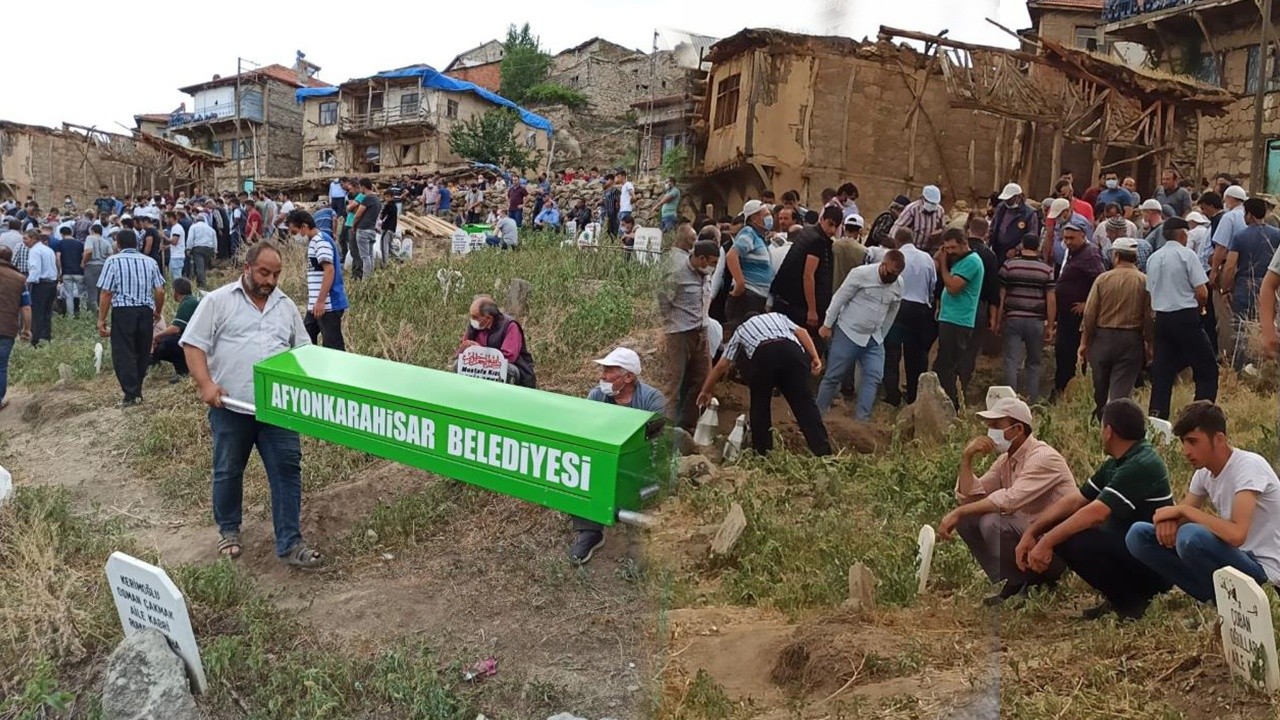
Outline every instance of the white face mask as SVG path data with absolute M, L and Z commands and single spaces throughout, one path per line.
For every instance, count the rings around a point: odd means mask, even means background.
M 482 328 L 479 321 L 475 319 L 470 319 L 470 325 L 473 329 L 478 330 L 482 330 Z
M 612 383 L 603 379 L 598 383 L 598 389 L 607 397 L 613 397 L 617 395 L 617 389 L 616 391 Z
M 993 442 L 998 452 L 1003 453 L 1007 452 L 1010 448 L 1012 444 L 1010 440 L 1006 439 L 1004 429 L 993 428 L 988 430 L 988 436 Z

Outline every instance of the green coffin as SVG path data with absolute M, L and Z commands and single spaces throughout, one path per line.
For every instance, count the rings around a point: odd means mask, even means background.
M 315 346 L 304 346 L 258 362 L 254 369 L 256 418 L 264 422 L 611 526 L 620 510 L 640 510 L 642 487 L 656 483 L 654 452 L 646 428 L 660 429 L 653 413 L 542 391 L 464 377 L 458 375 Z

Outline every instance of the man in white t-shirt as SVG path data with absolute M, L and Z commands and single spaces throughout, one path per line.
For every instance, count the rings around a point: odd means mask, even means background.
M 1152 523 L 1133 523 L 1126 536 L 1126 544 L 1132 556 L 1203 603 L 1214 601 L 1213 572 L 1230 565 L 1260 583 L 1280 584 L 1280 480 L 1268 461 L 1256 453 L 1234 448 L 1228 443 L 1226 414 L 1216 404 L 1201 400 L 1184 407 L 1174 426 L 1174 433 L 1181 439 L 1184 455 L 1195 469 L 1187 494 L 1179 504 L 1155 510 Z M 1203 509 L 1207 499 L 1217 514 L 1210 514 Z
M 179 223 L 175 212 L 167 212 L 164 217 L 166 224 L 170 228 L 167 232 L 169 257 L 168 263 L 170 275 L 170 281 L 182 276 L 183 269 L 185 264 L 186 232 L 183 226 Z
M 619 219 L 620 221 L 632 216 L 635 191 L 635 187 L 629 180 L 625 171 L 616 174 L 621 184 L 619 207 Z

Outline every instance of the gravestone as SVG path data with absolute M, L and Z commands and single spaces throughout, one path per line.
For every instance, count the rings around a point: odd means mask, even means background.
M 469 253 L 471 249 L 471 238 L 469 234 L 463 230 L 459 229 L 452 235 L 450 248 L 451 253 L 460 255 Z
M 1270 692 L 1280 690 L 1280 669 L 1277 664 L 1277 651 L 1272 617 L 1266 592 L 1252 579 L 1233 567 L 1225 567 L 1213 572 L 1216 605 L 1221 619 L 1221 631 L 1224 657 L 1231 671 L 1253 687 Z
M 857 562 L 849 569 L 848 578 L 849 595 L 846 605 L 855 612 L 868 612 L 874 610 L 875 603 L 874 599 L 876 583 L 876 579 L 869 569 L 861 562 Z
M 465 349 L 458 357 L 456 368 L 458 374 L 479 379 L 500 382 L 505 382 L 508 375 L 508 362 L 500 349 L 477 346 L 472 346 Z
M 529 296 L 532 290 L 532 285 L 526 280 L 514 277 L 511 281 L 508 291 L 506 310 L 509 315 L 517 320 L 523 320 L 528 311 Z
M 930 576 L 932 559 L 936 540 L 936 533 L 930 525 L 923 525 L 918 536 L 918 559 L 919 565 L 917 573 L 918 581 L 918 594 L 924 594 Z
M 956 409 L 942 388 L 935 372 L 925 372 L 919 378 L 916 402 L 906 407 L 898 414 L 897 421 L 898 431 L 904 439 L 913 439 L 929 442 L 940 442 L 945 440 L 951 426 L 956 419 Z
M 661 257 L 662 249 L 662 231 L 657 228 L 637 228 L 635 232 L 635 240 L 633 248 L 637 262 L 647 265 L 657 263 Z
M 1149 435 L 1150 441 L 1157 444 L 1168 444 L 1174 440 L 1173 425 L 1167 420 L 1154 417 L 1148 417 Z
M 0 507 L 10 500 L 13 493 L 13 486 L 11 474 L 4 468 L 0 466 Z
M 206 681 L 198 648 L 183 595 L 162 569 L 120 552 L 115 552 L 108 559 L 105 569 L 111 591 L 125 634 L 129 635 L 149 628 L 161 631 L 176 654 L 182 659 L 193 691 L 197 693 L 206 692 Z
M 746 528 L 747 523 L 742 506 L 737 503 L 733 503 L 727 515 L 712 540 L 711 553 L 717 556 L 728 556 Z

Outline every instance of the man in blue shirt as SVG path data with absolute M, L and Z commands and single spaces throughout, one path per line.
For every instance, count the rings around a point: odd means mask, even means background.
M 151 357 L 154 321 L 162 317 L 165 281 L 155 260 L 137 251 L 137 236 L 133 231 L 121 230 L 115 237 L 121 251 L 105 260 L 98 286 L 100 293 L 98 324 L 99 335 L 111 338 L 112 364 L 124 395 L 121 405 L 125 408 L 142 402 L 142 387 Z M 109 311 L 112 325 L 106 324 Z
M 1121 206 L 1123 214 L 1127 215 L 1129 210 L 1137 205 L 1136 200 L 1130 192 L 1121 186 L 1117 173 L 1113 172 L 1106 172 L 1103 181 L 1104 188 L 1098 195 L 1095 204 L 1095 217 L 1101 216 L 1103 208 L 1109 203 L 1115 203 Z
M 588 394 L 586 399 L 661 414 L 666 410 L 666 399 L 659 390 L 640 381 L 641 363 L 638 354 L 629 348 L 620 347 L 610 352 L 606 357 L 595 361 L 601 367 L 600 382 Z M 595 551 L 604 545 L 603 525 L 576 516 L 573 520 L 573 528 L 576 532 L 575 540 L 569 551 L 571 561 L 579 565 L 588 563 Z
M 1232 237 L 1221 282 L 1221 294 L 1230 298 L 1235 324 L 1235 351 L 1233 355 L 1233 366 L 1238 372 L 1250 361 L 1248 349 L 1252 323 L 1257 319 L 1257 302 L 1268 267 L 1280 244 L 1280 230 L 1267 224 L 1265 218 L 1268 208 L 1266 202 L 1259 197 L 1244 202 L 1246 228 Z
M 774 273 L 771 257 L 764 235 L 773 230 L 773 218 L 769 207 L 760 200 L 749 200 L 743 210 L 744 226 L 735 237 L 731 248 L 726 255 L 726 267 L 733 279 L 733 287 L 726 304 L 726 320 L 724 330 L 725 336 L 731 336 L 748 312 L 764 312 Z

